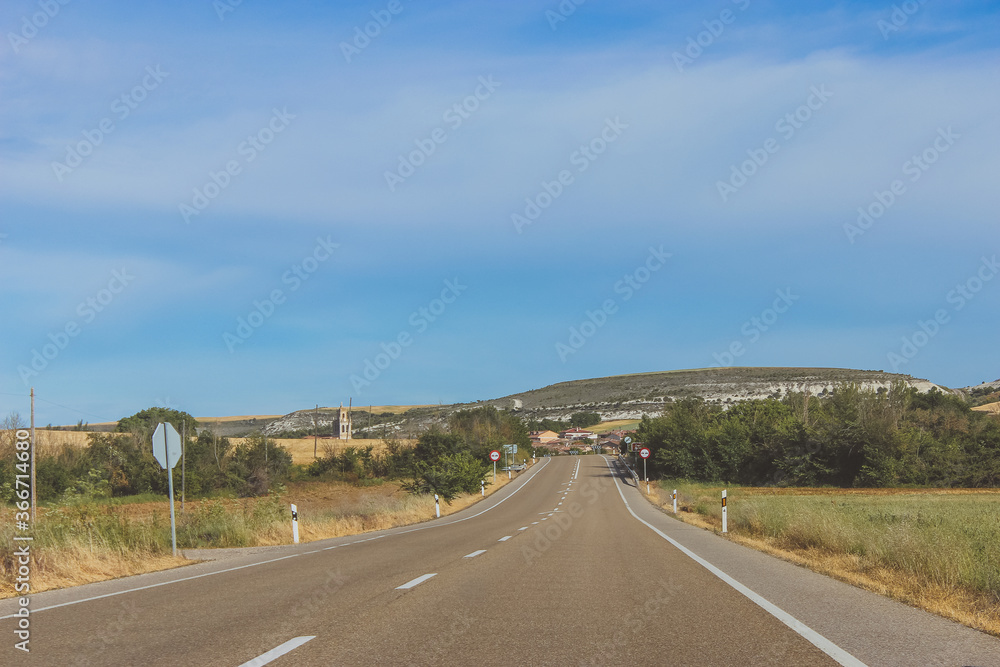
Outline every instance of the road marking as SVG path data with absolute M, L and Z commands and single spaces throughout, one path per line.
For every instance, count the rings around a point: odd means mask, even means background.
M 632 516 L 717 577 L 763 609 L 818 648 L 844 667 L 866 667 L 866 665 L 849 653 L 774 604 L 753 591 L 638 516 L 633 510 L 625 498 L 617 479 L 613 477 L 616 488 L 627 509 Z
M 481 554 L 486 552 L 486 550 L 484 549 L 480 549 L 464 556 L 464 558 L 473 558 Z
M 292 639 L 265 653 L 239 666 L 240 667 L 261 667 L 286 654 L 298 647 L 315 638 L 315 636 L 303 636 Z
M 526 526 L 519 528 L 518 531 L 523 531 L 528 529 L 528 526 Z
M 580 461 L 578 461 L 576 465 L 576 468 L 573 477 L 574 481 L 577 477 L 579 471 L 580 465 Z
M 53 605 L 30 610 L 33 614 L 42 611 L 115 596 L 127 593 L 150 589 L 175 583 L 191 580 L 222 573 L 234 571 L 287 559 L 299 556 L 301 554 L 290 554 L 290 555 L 272 559 L 201 574 L 120 591 L 95 596 L 88 598 Z M 6 616 L 0 617 L 0 620 L 10 618 L 14 618 L 16 614 L 11 614 Z
M 534 521 L 536 522 L 532 522 L 532 525 L 537 525 L 538 523 L 538 521 Z
M 510 539 L 511 539 L 512 536 L 508 535 L 499 539 L 498 542 L 504 542 Z
M 416 578 L 400 586 L 396 587 L 396 590 L 405 590 L 410 589 L 424 582 L 437 575 L 437 573 L 429 573 Z
M 244 565 L 223 569 L 138 587 L 52 605 L 31 610 L 31 614 L 66 606 L 70 606 L 78 604 L 168 585 L 214 575 L 266 564 L 299 556 L 299 552 L 272 559 L 254 562 Z M 438 523 L 432 523 L 406 530 L 386 534 L 378 537 L 385 537 L 410 533 L 431 528 L 438 528 L 473 519 L 494 509 L 511 498 L 526 486 L 552 459 L 546 458 L 543 464 L 535 468 L 511 494 L 502 499 L 495 504 L 475 514 L 459 519 Z M 349 545 L 346 543 L 323 548 L 322 551 Z M 16 614 L 9 614 L 5 616 L 0 616 L 0 620 L 15 618 Z

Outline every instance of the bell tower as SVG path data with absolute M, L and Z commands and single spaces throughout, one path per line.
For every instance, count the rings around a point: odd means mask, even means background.
M 344 408 L 341 401 L 339 412 L 338 425 L 339 423 L 339 432 L 338 439 L 343 440 L 350 440 L 352 427 L 350 411 Z

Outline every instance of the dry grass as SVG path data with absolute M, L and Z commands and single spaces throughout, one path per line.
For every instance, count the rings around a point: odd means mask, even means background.
M 320 438 L 316 441 L 315 446 L 318 457 L 322 457 L 329 451 L 340 455 L 348 446 L 363 449 L 370 446 L 374 448 L 373 454 L 380 455 L 387 451 L 383 439 L 361 439 L 341 440 L 333 438 Z M 276 443 L 288 450 L 291 455 L 294 464 L 309 464 L 316 460 L 314 456 L 314 437 L 293 439 L 275 439 Z M 399 440 L 400 443 L 409 446 L 415 446 L 416 440 Z M 231 441 L 235 444 L 242 442 L 242 438 L 232 438 Z
M 35 593 L 169 569 L 193 564 L 182 556 L 174 557 L 169 554 L 148 554 L 140 560 L 131 555 L 123 555 L 114 551 L 94 552 L 80 544 L 57 552 L 43 552 L 32 565 L 31 592 Z M 14 597 L 13 586 L 5 582 L 0 587 L 0 598 Z
M 359 488 L 345 483 L 303 482 L 290 484 L 281 497 L 187 501 L 183 514 L 176 503 L 179 548 L 240 547 L 291 544 L 290 503 L 298 505 L 300 540 L 305 542 L 385 529 L 427 521 L 435 517 L 433 496 L 409 494 L 397 482 Z M 183 566 L 193 561 L 170 556 L 169 503 L 165 501 L 122 504 L 92 504 L 40 509 L 33 534 L 32 593 Z M 0 598 L 14 596 L 13 584 L 16 561 L 13 551 L 13 509 L 0 506 Z M 466 494 L 449 503 L 440 503 L 443 517 L 466 508 L 482 499 L 481 494 Z M 487 485 L 487 496 L 509 483 L 506 475 L 498 475 L 495 484 Z
M 973 409 L 971 410 L 985 412 L 994 415 L 1000 415 L 1000 402 L 994 402 L 970 408 Z
M 85 447 L 88 443 L 88 432 L 80 431 L 52 431 L 36 429 L 37 454 L 42 455 L 53 453 L 65 444 L 74 447 Z M 382 439 L 363 439 L 341 440 L 322 437 L 318 439 L 317 448 L 318 455 L 322 458 L 329 447 L 338 454 L 348 447 L 364 448 L 370 446 L 375 447 L 374 451 L 377 455 L 386 449 Z M 278 444 L 289 450 L 294 464 L 308 464 L 314 461 L 314 438 L 309 437 L 296 439 L 274 439 Z M 242 442 L 244 438 L 230 438 L 234 445 Z M 413 445 L 416 441 L 400 440 L 404 444 Z M 233 420 L 242 418 L 234 417 Z
M 69 445 L 75 447 L 85 447 L 88 443 L 88 437 L 89 433 L 84 431 L 52 431 L 41 429 L 36 429 L 36 443 L 38 448 L 36 455 L 47 453 L 47 450 L 54 450 L 65 445 Z
M 597 432 L 607 432 L 613 430 L 634 430 L 640 424 L 641 420 L 614 420 L 610 421 L 602 422 L 601 423 L 589 428 Z
M 389 413 L 396 414 L 402 414 L 413 408 L 426 408 L 439 407 L 436 405 L 419 405 L 397 406 L 366 406 L 358 405 L 353 408 L 359 410 L 369 411 L 373 414 Z
M 729 489 L 729 539 L 847 582 L 1000 637 L 1000 534 L 995 517 L 1000 506 L 1000 489 L 958 489 L 917 491 L 912 489 Z M 721 529 L 721 487 L 677 483 L 680 520 L 719 533 Z M 669 510 L 671 502 L 667 483 L 653 490 L 651 501 Z

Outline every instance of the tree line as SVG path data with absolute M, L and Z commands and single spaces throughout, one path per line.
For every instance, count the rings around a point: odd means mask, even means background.
M 635 437 L 651 449 L 650 473 L 662 477 L 753 485 L 868 487 L 920 486 L 941 487 L 990 487 L 1000 485 L 1000 420 L 972 409 L 962 398 L 935 390 L 923 394 L 901 382 L 888 388 L 873 390 L 850 384 L 838 386 L 831 396 L 821 398 L 796 392 L 779 399 L 772 398 L 740 402 L 724 410 L 693 398 L 669 404 L 658 418 L 643 417 Z
M 460 493 L 474 493 L 480 491 L 480 484 L 493 469 L 488 457 L 489 452 L 506 444 L 517 444 L 519 449 L 518 460 L 530 457 L 531 445 L 526 424 L 511 412 L 498 410 L 491 405 L 455 412 L 444 427 L 433 428 L 420 435 L 414 447 L 405 447 L 393 440 L 387 441 L 385 451 L 377 452 L 370 446 L 363 448 L 347 447 L 339 453 L 331 451 L 308 466 L 308 473 L 314 477 L 333 477 L 354 482 L 382 477 L 402 480 L 408 489 L 416 493 L 436 493 L 449 502 Z
M 841 385 L 825 398 L 795 393 L 778 398 L 744 401 L 723 409 L 693 397 L 667 404 L 660 416 L 643 418 L 634 437 L 652 450 L 648 471 L 653 476 L 753 485 L 869 487 L 918 486 L 943 487 L 988 487 L 1000 485 L 1000 419 L 973 410 L 962 398 L 935 390 L 924 394 L 900 382 L 886 389 L 871 390 L 852 384 Z M 294 478 L 333 479 L 362 484 L 381 479 L 399 480 L 413 492 L 437 493 L 448 501 L 463 492 L 476 492 L 492 470 L 487 453 L 506 444 L 518 444 L 520 461 L 531 454 L 529 429 L 552 428 L 546 421 L 525 421 L 512 412 L 485 406 L 454 413 L 444 426 L 422 433 L 413 447 L 390 439 L 382 449 L 349 446 L 340 451 L 331 450 L 307 466 L 293 466 L 290 454 L 272 439 L 256 433 L 238 442 L 203 431 L 187 439 L 184 481 L 188 497 L 265 495 Z M 167 422 L 189 435 L 198 432 L 198 423 L 186 413 L 164 408 L 151 408 L 121 420 L 115 433 L 90 433 L 86 447 L 62 446 L 36 458 L 36 481 L 39 502 L 167 493 L 167 477 L 151 454 L 151 435 L 157 423 Z M 13 501 L 15 485 L 14 429 L 24 425 L 9 417 L 0 434 L 0 501 Z M 594 419 L 589 413 L 579 423 Z
M 164 408 L 149 408 L 119 421 L 115 433 L 89 433 L 86 447 L 63 445 L 36 457 L 36 491 L 39 502 L 61 501 L 70 502 L 76 499 L 121 497 L 146 493 L 166 495 L 168 488 L 167 476 L 152 455 L 151 436 L 158 422 L 170 422 L 180 433 L 193 434 L 197 432 L 197 421 L 187 413 Z M 262 495 L 286 480 L 291 466 L 291 455 L 271 439 L 256 433 L 237 444 L 226 438 L 204 431 L 194 437 L 188 437 L 185 448 L 184 485 L 189 496 L 205 496 L 222 492 L 242 496 Z M 0 441 L 0 500 L 10 502 L 14 485 L 13 457 L 7 451 L 9 443 Z M 181 467 L 179 463 L 174 471 L 175 486 L 181 483 Z
M 432 429 L 421 435 L 415 446 L 405 446 L 397 441 L 387 441 L 384 451 L 375 452 L 373 447 L 347 447 L 338 453 L 332 449 L 308 466 L 293 466 L 290 453 L 272 438 L 255 433 L 237 442 L 204 430 L 198 433 L 198 422 L 187 413 L 165 408 L 149 408 L 119 421 L 115 433 L 89 433 L 86 447 L 63 445 L 36 457 L 36 489 L 39 502 L 132 496 L 139 494 L 167 494 L 168 478 L 152 455 L 151 436 L 158 423 L 169 422 L 186 437 L 183 479 L 188 497 L 220 495 L 259 496 L 279 489 L 293 477 L 336 479 L 361 484 L 378 479 L 397 479 L 415 493 L 436 493 L 449 501 L 462 492 L 479 492 L 481 481 L 493 467 L 488 462 L 488 452 L 505 444 L 518 444 L 521 458 L 530 455 L 530 442 L 525 424 L 511 413 L 485 407 L 453 413 L 445 427 Z M 6 419 L 11 429 L 0 432 L 0 501 L 11 502 L 15 496 L 14 432 L 22 426 L 16 416 Z M 175 492 L 181 481 L 181 464 L 174 468 Z

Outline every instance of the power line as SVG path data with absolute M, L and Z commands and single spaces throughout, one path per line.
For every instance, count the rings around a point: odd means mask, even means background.
M 105 418 L 105 417 L 82 411 L 72 407 L 63 405 L 41 398 L 36 393 L 35 399 L 57 407 L 63 408 L 74 412 L 83 415 L 95 418 L 103 422 L 114 422 L 119 420 Z

